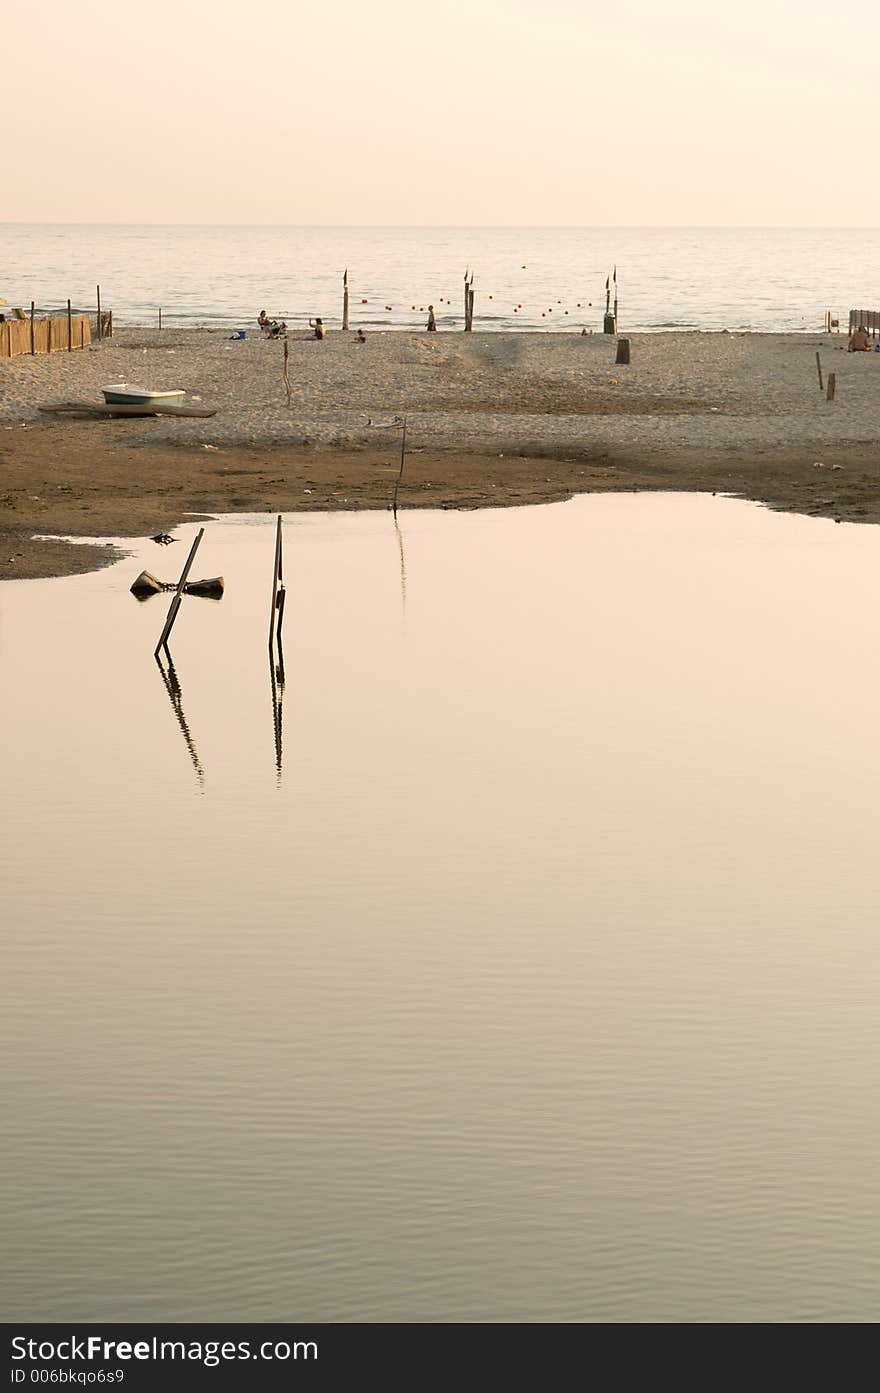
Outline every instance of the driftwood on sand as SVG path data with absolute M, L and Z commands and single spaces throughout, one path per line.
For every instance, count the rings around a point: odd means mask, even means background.
M 38 410 L 43 413 L 88 417 L 140 417 L 161 415 L 171 417 L 194 418 L 210 418 L 217 414 L 215 409 L 187 405 L 183 406 L 164 405 L 161 403 L 139 404 L 110 404 L 87 402 L 63 402 L 39 406 Z

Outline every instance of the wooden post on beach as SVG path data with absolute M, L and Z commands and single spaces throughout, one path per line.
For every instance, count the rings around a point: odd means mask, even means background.
M 820 391 L 824 390 L 823 376 L 819 351 L 817 351 L 815 355 Z
M 826 401 L 832 401 L 835 399 L 836 383 L 836 373 L 831 372 L 828 377 L 826 396 Z
M 287 396 L 287 404 L 289 409 L 291 402 L 291 386 L 289 376 L 288 365 L 289 353 L 288 342 L 285 336 L 283 347 L 283 381 Z
M 108 314 L 107 333 L 109 338 L 113 336 L 113 313 L 112 308 Z
M 67 331 L 67 344 L 68 352 L 72 352 L 72 318 L 71 301 L 68 297 L 67 306 L 67 320 L 68 324 Z
M 160 306 L 158 309 L 158 328 L 161 332 L 162 326 L 162 310 Z
M 97 332 L 98 342 L 102 341 L 103 336 L 102 327 L 101 304 L 100 291 L 100 285 L 96 285 L 97 309 Z
M 346 267 L 343 280 L 343 306 L 342 327 L 343 331 L 349 331 L 349 292 L 347 271 Z
M 185 585 L 193 560 L 205 530 L 203 526 L 194 541 L 187 560 L 180 577 L 176 591 L 171 603 L 163 630 L 154 652 L 154 657 L 158 657 L 161 648 L 165 645 L 167 653 L 167 641 L 181 605 Z
M 30 310 L 30 352 L 31 356 L 35 356 L 35 332 L 34 327 L 35 303 L 32 299 Z
M 474 305 L 475 293 L 473 287 L 473 275 L 472 273 L 468 295 L 468 332 L 473 330 Z

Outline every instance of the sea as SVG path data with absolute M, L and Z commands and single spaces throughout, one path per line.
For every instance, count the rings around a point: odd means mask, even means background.
M 473 284 L 475 330 L 600 331 L 607 301 L 617 301 L 620 330 L 798 332 L 821 330 L 827 309 L 845 326 L 849 309 L 873 306 L 880 253 L 880 229 L 812 228 L 600 228 L 67 225 L 0 224 L 0 296 L 10 304 L 58 310 L 70 299 L 76 309 L 95 309 L 99 285 L 103 308 L 113 310 L 116 325 L 137 326 L 163 325 L 249 328 L 261 309 L 295 327 L 319 314 L 331 328 L 341 325 L 344 274 L 348 274 L 352 327 L 405 330 L 423 326 L 432 303 L 440 330 L 462 328 L 465 276 Z

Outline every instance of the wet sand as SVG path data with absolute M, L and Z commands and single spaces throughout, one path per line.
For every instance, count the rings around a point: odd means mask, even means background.
M 19 427 L 0 436 L 0 577 L 38 577 L 85 572 L 117 558 L 115 548 L 33 540 L 36 532 L 98 538 L 142 536 L 166 531 L 185 518 L 235 512 L 281 512 L 389 507 L 399 464 L 399 441 L 389 439 L 385 448 L 359 452 L 285 447 L 173 448 L 146 449 L 126 439 L 144 432 L 144 421 L 75 422 Z M 399 509 L 418 507 L 469 508 L 555 502 L 582 492 L 664 490 L 717 492 L 757 500 L 772 507 L 848 521 L 880 522 L 880 442 L 874 446 L 824 446 L 820 456 L 801 446 L 756 450 L 624 452 L 621 448 L 594 449 L 560 459 L 431 451 L 408 454 L 399 495 Z
M 21 578 L 76 573 L 107 563 L 119 554 L 103 541 L 167 531 L 183 519 L 219 513 L 389 507 L 399 463 L 399 412 L 408 411 L 408 450 L 398 506 L 464 508 L 544 503 L 591 491 L 681 490 L 734 494 L 779 508 L 848 521 L 880 522 L 880 354 L 845 355 L 838 338 L 786 335 L 669 334 L 633 336 L 633 363 L 615 367 L 613 340 L 562 335 L 373 335 L 362 349 L 338 333 L 325 345 L 291 340 L 292 407 L 288 408 L 276 372 L 280 345 L 250 340 L 234 345 L 212 330 L 160 336 L 154 330 L 127 330 L 93 351 L 0 362 L 0 578 Z M 100 382 L 145 379 L 155 388 L 180 385 L 218 411 L 210 420 L 139 419 L 87 421 L 41 415 L 38 406 L 57 399 L 99 399 Z M 838 400 L 827 404 L 814 373 L 817 346 L 826 370 L 838 373 Z M 99 539 L 91 546 L 34 540 L 46 533 Z

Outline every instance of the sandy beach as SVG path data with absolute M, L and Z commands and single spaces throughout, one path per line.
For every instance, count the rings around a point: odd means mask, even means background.
M 333 333 L 321 344 L 300 333 L 289 336 L 290 405 L 283 385 L 282 344 L 256 337 L 230 342 L 226 331 L 122 329 L 111 340 L 84 351 L 0 361 L 0 576 L 14 579 L 89 570 L 118 554 L 112 547 L 34 540 L 35 534 L 62 534 L 99 539 L 142 535 L 169 528 L 187 515 L 223 512 L 387 507 L 399 466 L 400 420 L 407 414 L 407 456 L 399 507 L 481 507 L 553 501 L 584 491 L 660 489 L 730 493 L 782 508 L 849 521 L 880 521 L 880 354 L 846 354 L 844 336 L 674 333 L 631 335 L 632 364 L 615 365 L 615 340 L 598 335 L 373 333 L 359 346 L 351 334 Z M 218 413 L 210 419 L 73 420 L 43 415 L 38 407 L 56 401 L 99 400 L 102 384 L 125 380 L 158 389 L 184 387 L 190 398 Z M 820 351 L 825 374 L 837 373 L 836 400 L 828 402 L 818 386 L 815 356 Z

